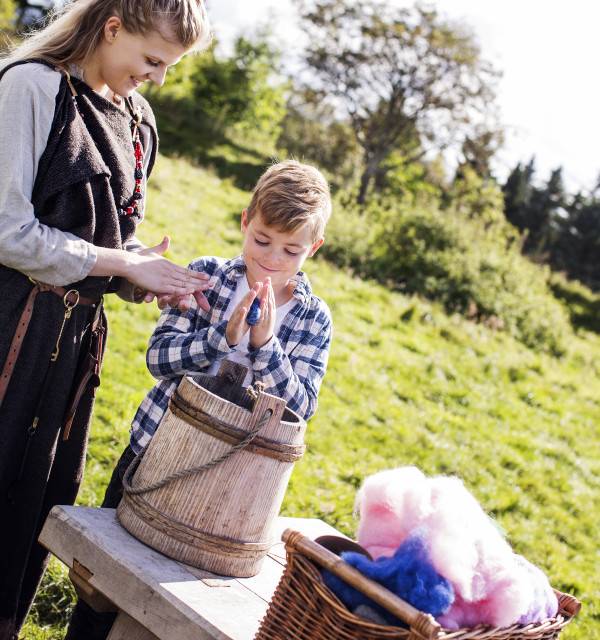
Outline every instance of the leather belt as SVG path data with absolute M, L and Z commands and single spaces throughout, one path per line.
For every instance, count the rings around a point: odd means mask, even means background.
M 74 289 L 70 290 L 57 286 L 31 280 L 36 283 L 28 297 L 15 332 L 4 366 L 0 375 L 0 405 L 1 407 L 12 374 L 22 345 L 25 334 L 32 316 L 35 298 L 39 292 L 43 292 L 50 291 L 63 298 L 65 306 L 70 305 L 73 307 L 77 305 L 84 305 L 89 306 L 99 302 L 101 298 L 89 298 L 79 295 L 78 291 Z

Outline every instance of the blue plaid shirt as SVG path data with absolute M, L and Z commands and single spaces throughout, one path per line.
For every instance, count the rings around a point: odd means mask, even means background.
M 188 268 L 209 274 L 216 282 L 205 294 L 210 306 L 210 312 L 202 311 L 195 302 L 189 311 L 182 313 L 176 308 L 167 307 L 162 313 L 149 343 L 147 362 L 150 373 L 160 381 L 151 389 L 138 408 L 131 427 L 131 445 L 136 454 L 148 443 L 166 411 L 170 397 L 184 375 L 191 373 L 205 373 L 213 362 L 223 359 L 234 350 L 227 345 L 225 334 L 227 322 L 223 317 L 239 281 L 247 271 L 241 254 L 231 260 L 215 257 L 203 257 L 192 262 Z M 332 335 L 332 323 L 330 311 L 326 303 L 312 294 L 307 276 L 301 270 L 292 280 L 296 285 L 293 295 L 297 302 L 286 316 L 277 335 L 261 348 L 251 349 L 247 355 L 252 363 L 254 380 L 264 383 L 266 392 L 285 399 L 288 407 L 306 420 L 315 413 L 320 386 L 326 370 Z

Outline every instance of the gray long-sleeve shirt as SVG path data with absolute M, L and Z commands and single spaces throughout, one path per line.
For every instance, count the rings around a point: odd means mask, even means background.
M 59 89 L 61 74 L 42 64 L 27 64 L 14 67 L 7 71 L 0 82 L 0 262 L 37 280 L 60 286 L 84 279 L 96 264 L 97 252 L 93 245 L 72 234 L 41 224 L 35 216 L 31 199 L 39 161 L 48 140 L 54 115 L 56 95 Z M 133 250 L 141 248 L 142 244 L 134 240 L 126 249 Z

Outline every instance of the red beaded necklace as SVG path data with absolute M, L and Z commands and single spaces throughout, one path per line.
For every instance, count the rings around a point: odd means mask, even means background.
M 134 213 L 138 205 L 138 202 L 143 198 L 143 194 L 141 188 L 143 177 L 143 149 L 140 141 L 139 128 L 142 119 L 142 115 L 140 107 L 134 109 L 131 98 L 124 98 L 132 118 L 130 125 L 132 130 L 132 140 L 136 162 L 136 166 L 134 174 L 135 180 L 135 187 L 134 192 L 127 205 L 121 212 L 124 215 L 130 215 Z
M 140 139 L 139 128 L 142 118 L 141 107 L 134 108 L 131 98 L 126 96 L 125 101 L 128 110 L 132 118 L 130 124 L 132 135 L 132 140 L 136 163 L 134 175 L 135 179 L 135 186 L 134 191 L 126 206 L 119 209 L 120 215 L 130 215 L 134 213 L 137 208 L 139 201 L 143 199 L 142 187 L 143 175 L 143 148 Z M 72 99 L 79 114 L 83 120 L 83 115 L 77 102 L 77 93 L 71 82 L 70 74 L 67 71 L 63 70 L 66 75 L 67 81 L 72 94 Z M 113 101 L 118 107 L 121 103 L 121 97 L 114 94 Z

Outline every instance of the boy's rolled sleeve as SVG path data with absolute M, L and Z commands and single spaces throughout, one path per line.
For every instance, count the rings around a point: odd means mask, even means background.
M 226 321 L 221 321 L 213 325 L 195 331 L 193 319 L 198 309 L 195 302 L 191 309 L 183 314 L 176 308 L 165 309 L 161 315 L 158 325 L 151 339 L 147 353 L 147 366 L 152 376 L 160 380 L 167 380 L 202 370 L 216 360 L 223 358 L 231 352 L 225 337 Z

